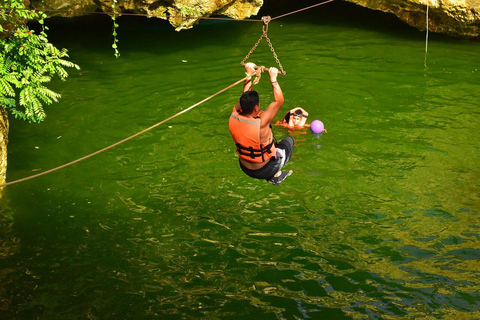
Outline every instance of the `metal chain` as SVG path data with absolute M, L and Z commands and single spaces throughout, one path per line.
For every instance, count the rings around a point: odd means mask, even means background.
M 246 61 L 255 50 L 262 40 L 264 38 L 265 38 L 270 48 L 271 52 L 272 52 L 277 63 L 280 68 L 281 73 L 285 75 L 285 72 L 282 65 L 279 60 L 277 55 L 271 42 L 267 35 L 268 29 L 268 23 L 272 20 L 270 16 L 263 16 L 262 20 L 264 24 L 262 27 L 262 35 L 245 57 L 240 64 L 244 65 Z
M 285 73 L 285 70 L 284 72 L 283 67 L 279 60 L 277 55 L 270 40 L 266 35 L 265 37 L 267 42 L 273 54 L 276 61 L 280 68 L 281 73 Z
M 242 61 L 241 64 L 243 65 L 245 62 L 257 47 L 263 38 L 265 34 L 262 34 L 262 35 L 257 42 L 252 48 L 250 51 Z

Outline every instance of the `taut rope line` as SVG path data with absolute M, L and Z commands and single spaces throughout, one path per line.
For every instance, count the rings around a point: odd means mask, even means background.
M 233 21 L 256 22 L 263 22 L 263 20 L 257 19 L 247 19 L 225 18 L 213 17 L 193 16 L 169 15 L 159 16 L 148 14 L 135 13 L 131 13 L 125 12 L 118 15 L 133 16 L 151 17 L 166 18 L 176 18 L 181 17 L 184 19 L 193 19 L 216 20 Z M 113 12 L 83 11 L 70 10 L 60 9 L 50 9 L 32 8 L 34 9 L 26 8 L 0 7 L 0 10 L 17 10 L 21 11 L 50 12 L 68 13 L 77 14 L 100 14 L 113 15 Z M 320 3 L 301 9 L 290 12 L 273 18 L 271 19 L 274 20 L 306 10 L 325 4 L 335 1 L 336 0 L 329 0 L 324 2 Z
M 249 77 L 245 77 L 241 79 L 197 103 L 181 111 L 176 114 L 165 119 L 141 131 L 111 145 L 90 154 L 65 164 L 43 172 L 37 174 L 13 181 L 5 183 L 0 185 L 2 187 L 15 184 L 42 176 L 59 170 L 77 163 L 81 161 L 85 160 L 98 154 L 113 148 L 138 136 L 147 132 L 185 113 L 203 103 L 220 94 L 237 85 L 247 79 Z
M 286 75 L 282 65 L 268 36 L 268 26 L 269 22 L 280 18 L 306 10 L 322 5 L 335 1 L 336 0 L 330 0 L 320 3 L 301 9 L 285 14 L 272 18 L 270 16 L 266 16 L 262 17 L 261 21 L 263 22 L 262 30 L 262 34 L 258 40 L 252 48 L 241 62 L 241 66 L 245 66 L 246 61 L 259 45 L 263 38 L 265 38 L 272 53 L 279 67 L 281 75 Z M 257 76 L 257 82 L 260 76 L 260 72 Z
M 335 1 L 336 0 L 330 0 L 310 6 L 305 8 L 290 12 L 291 13 L 282 14 L 284 15 L 277 16 L 271 19 L 271 20 L 275 20 L 290 15 L 303 11 L 319 6 Z
M 429 68 L 427 66 L 427 59 L 428 47 L 429 29 L 429 0 L 427 0 L 426 15 L 426 38 L 425 49 L 424 66 L 425 68 Z
M 178 113 L 124 139 L 104 148 L 65 164 L 37 174 L 9 182 L 0 185 L 0 188 L 33 179 L 59 170 L 77 163 L 113 148 L 161 125 L 196 107 L 201 104 L 222 93 L 244 81 L 250 78 L 247 76 L 193 105 L 179 112 Z M 243 65 L 245 61 L 256 48 L 263 38 L 266 38 L 269 46 L 281 71 L 280 74 L 286 74 L 267 35 L 268 27 L 268 23 L 272 20 L 278 19 L 286 16 L 306 10 L 335 1 L 336 0 L 329 0 L 324 2 L 314 5 L 272 18 L 268 16 L 264 17 L 260 20 L 256 19 L 241 19 L 223 18 L 197 17 L 190 16 L 182 17 L 186 19 L 191 18 L 205 19 L 245 21 L 262 22 L 264 23 L 262 36 L 260 38 L 242 62 Z M 79 13 L 76 11 L 44 9 L 23 9 L 0 7 L 0 10 L 29 10 L 38 11 L 61 12 Z M 145 14 L 124 13 L 124 15 L 139 16 L 144 16 L 151 17 L 151 15 Z M 259 76 L 261 72 L 269 71 L 266 67 L 261 67 L 256 75 Z M 108 14 L 113 14 L 106 12 L 81 12 L 81 13 Z M 169 18 L 173 16 L 165 16 Z

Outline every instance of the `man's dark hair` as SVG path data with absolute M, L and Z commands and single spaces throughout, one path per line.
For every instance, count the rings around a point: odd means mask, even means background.
M 242 114 L 245 115 L 251 115 L 256 105 L 259 105 L 259 97 L 257 92 L 253 90 L 250 91 L 247 91 L 242 94 L 240 98 L 240 105 L 242 110 Z

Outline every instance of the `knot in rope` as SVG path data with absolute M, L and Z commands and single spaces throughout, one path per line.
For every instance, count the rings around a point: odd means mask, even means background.
M 254 85 L 258 84 L 261 78 L 261 73 L 262 75 L 263 70 L 262 68 L 258 68 L 257 70 L 256 68 L 254 75 L 255 75 L 255 79 L 253 81 L 253 85 Z

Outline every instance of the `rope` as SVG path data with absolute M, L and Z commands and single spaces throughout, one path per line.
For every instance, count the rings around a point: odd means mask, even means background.
M 113 12 L 85 11 L 68 10 L 60 9 L 46 9 L 32 8 L 34 9 L 26 8 L 4 7 L 0 7 L 0 10 L 15 10 L 24 11 L 47 12 L 51 12 L 68 13 L 84 15 L 91 14 L 105 14 L 110 16 L 114 14 Z M 195 16 L 179 16 L 186 19 L 194 19 L 213 20 L 234 21 L 257 22 L 263 22 L 263 19 L 249 19 L 227 18 L 211 17 Z M 319 6 L 335 1 L 336 0 L 330 0 L 320 3 L 301 9 L 297 10 L 281 15 L 275 17 L 270 20 L 274 20 L 303 11 Z M 133 16 L 148 17 L 173 18 L 178 18 L 179 15 L 173 15 L 157 16 L 149 14 L 133 13 L 121 13 L 118 15 Z
M 245 62 L 256 49 L 262 40 L 264 38 L 265 38 L 271 51 L 280 70 L 280 74 L 284 75 L 286 74 L 281 63 L 278 58 L 270 39 L 268 36 L 268 25 L 270 21 L 277 19 L 303 11 L 319 6 L 335 1 L 336 0 L 329 0 L 324 2 L 320 3 L 301 9 L 293 11 L 289 13 L 278 16 L 274 18 L 267 16 L 262 17 L 261 21 L 263 22 L 262 30 L 262 34 L 258 40 L 242 61 L 241 60 L 241 65 L 245 65 Z M 260 79 L 258 75 L 257 80 Z
M 149 17 L 170 18 L 176 18 L 181 17 L 185 19 L 193 19 L 216 20 L 237 21 L 256 22 L 260 22 L 263 20 L 257 19 L 246 19 L 224 18 L 211 17 L 193 16 L 169 15 L 161 16 L 157 16 L 149 14 L 133 13 L 117 13 L 117 16 L 122 16 L 120 15 L 129 16 Z M 114 15 L 114 12 L 94 11 L 78 11 L 72 10 L 52 9 L 24 8 L 4 7 L 0 7 L 0 10 L 14 10 L 25 11 L 46 12 L 50 12 L 69 13 L 83 15 L 93 14 Z
M 427 66 L 427 59 L 428 47 L 429 29 L 429 0 L 427 0 L 426 18 L 426 40 L 425 49 L 424 66 L 425 68 L 429 68 Z
M 305 8 L 301 9 L 285 14 L 278 16 L 275 17 L 270 20 L 274 20 L 282 18 L 286 16 L 290 15 L 303 11 L 319 6 L 335 1 L 336 0 L 330 0 L 310 6 Z
M 13 181 L 5 183 L 0 185 L 2 187 L 15 184 L 36 178 L 59 170 L 77 163 L 87 159 L 117 146 L 132 139 L 149 131 L 185 113 L 203 103 L 220 94 L 237 85 L 247 79 L 247 76 L 241 79 L 197 103 L 181 111 L 176 114 L 165 119 L 141 131 L 111 145 L 90 154 L 65 164 L 43 172 L 37 174 Z
M 0 184 L 0 188 L 26 181 L 54 172 L 82 161 L 113 148 L 147 132 L 173 119 L 224 92 L 237 85 L 247 79 L 249 77 L 245 77 L 241 79 L 208 97 L 168 118 L 161 121 L 141 131 L 111 145 L 85 156 L 65 164 L 43 172 L 30 176 L 2 184 Z M 272 52 L 283 74 L 286 74 L 267 35 L 268 27 L 268 23 L 272 20 L 274 20 L 322 5 L 335 1 L 336 0 L 330 0 L 314 5 L 272 18 L 263 16 L 261 20 L 255 19 L 240 19 L 226 18 L 204 17 L 184 16 L 185 19 L 193 18 L 198 19 L 223 20 L 232 21 L 262 22 L 264 23 L 262 35 L 249 53 L 242 62 L 243 63 L 256 48 L 263 38 L 265 37 Z M 112 15 L 112 13 L 104 12 L 93 12 L 52 9 L 42 9 L 12 8 L 0 7 L 0 10 L 28 10 L 48 12 L 63 12 L 81 14 L 105 14 Z M 141 16 L 150 17 L 153 15 L 145 14 L 123 13 L 120 15 L 133 16 Z M 168 15 L 164 18 L 179 17 L 174 15 Z

